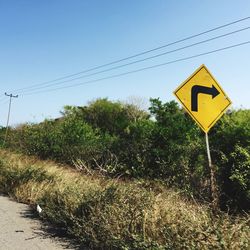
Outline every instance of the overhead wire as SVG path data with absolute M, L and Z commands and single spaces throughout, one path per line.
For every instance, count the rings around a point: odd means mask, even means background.
M 93 83 L 105 80 L 119 77 L 135 73 L 151 69 L 160 67 L 179 62 L 188 60 L 206 55 L 212 54 L 215 53 L 229 49 L 242 46 L 248 44 L 250 44 L 250 40 L 245 42 L 244 42 L 217 49 L 206 52 L 200 53 L 195 55 L 182 58 L 170 61 L 163 63 L 150 66 L 141 68 L 139 69 L 126 72 L 97 79 L 84 82 L 70 85 L 65 86 L 47 90 L 32 92 L 24 94 L 21 94 L 21 96 L 24 96 L 37 94 L 50 92 L 68 88 L 70 88 L 87 84 L 92 83 Z
M 186 41 L 217 30 L 230 26 L 237 23 L 245 21 L 249 19 L 250 19 L 250 15 L 249 17 L 242 18 L 226 24 L 218 26 L 214 28 L 198 33 L 194 35 L 189 36 L 161 46 L 148 50 L 129 56 L 124 58 L 107 63 L 97 66 L 81 71 L 71 74 L 67 75 L 48 81 L 37 84 L 30 85 L 25 87 L 13 90 L 13 91 L 18 92 L 16 91 L 21 91 L 36 87 L 55 82 L 72 77 L 85 73 L 99 69 L 105 67 L 118 63 L 134 58 L 140 56 L 159 50 L 167 47 L 173 45 Z
M 205 43 L 221 38 L 238 33 L 250 29 L 250 26 L 240 29 L 224 34 L 207 39 L 194 43 L 178 48 L 168 51 L 158 54 L 148 57 L 138 60 L 134 61 L 124 64 L 113 67 L 103 70 L 88 74 L 78 77 L 71 79 L 66 80 L 55 83 L 53 83 L 47 84 L 42 86 L 32 87 L 26 90 L 21 91 L 18 93 L 22 93 L 29 92 L 35 90 L 42 89 L 54 86 L 61 85 L 61 84 L 77 80 L 107 72 L 117 69 L 132 65 L 138 63 L 142 62 L 156 58 L 172 53 L 189 48 Z

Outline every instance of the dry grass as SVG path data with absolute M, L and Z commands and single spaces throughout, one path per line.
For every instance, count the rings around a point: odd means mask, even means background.
M 65 166 L 59 166 L 52 162 L 39 160 L 18 154 L 14 154 L 4 150 L 0 150 L 0 191 L 7 193 L 19 201 L 31 204 L 39 203 L 43 210 L 42 216 L 49 221 L 65 228 L 69 234 L 74 236 L 92 248 L 113 249 L 242 249 L 250 249 L 250 216 L 234 217 L 224 214 L 213 216 L 207 206 L 185 200 L 178 192 L 163 187 L 159 189 L 152 187 L 145 188 L 145 183 L 137 182 L 125 182 L 94 176 L 84 175 Z

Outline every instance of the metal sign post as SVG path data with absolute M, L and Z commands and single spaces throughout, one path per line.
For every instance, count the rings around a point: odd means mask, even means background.
M 211 156 L 209 147 L 208 132 L 218 120 L 219 120 L 226 110 L 231 104 L 230 100 L 219 84 L 208 70 L 205 65 L 202 65 L 188 78 L 174 91 L 174 95 L 178 98 L 184 108 L 188 113 L 195 121 L 205 133 L 207 153 L 208 159 L 208 163 L 210 171 L 210 180 L 212 203 L 212 209 L 216 212 L 218 208 L 218 192 L 216 182 L 215 173 L 215 169 L 213 165 L 211 160 Z
M 205 133 L 206 144 L 208 160 L 210 172 L 210 184 L 211 190 L 212 204 L 212 208 L 214 212 L 216 212 L 218 208 L 218 193 L 216 181 L 215 175 L 215 171 L 214 167 L 212 163 L 211 157 L 210 150 L 209 146 L 208 133 Z

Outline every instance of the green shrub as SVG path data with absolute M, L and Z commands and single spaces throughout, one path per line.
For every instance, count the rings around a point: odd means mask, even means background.
M 78 118 L 69 116 L 57 121 L 53 121 L 47 120 L 39 124 L 24 125 L 16 129 L 11 131 L 11 136 L 7 144 L 10 148 L 16 148 L 29 155 L 35 155 L 43 159 L 53 159 L 59 162 L 71 164 L 74 160 L 79 159 L 88 162 L 93 162 L 93 158 L 97 160 L 103 156 L 105 152 L 109 149 L 112 143 L 115 138 L 113 138 L 107 134 L 100 134 L 97 129 L 94 129 L 83 121 Z
M 98 99 L 92 102 L 90 102 L 88 106 L 80 107 L 76 107 L 66 106 L 64 111 L 62 112 L 64 116 L 72 116 L 77 117 L 84 121 L 90 125 L 94 128 L 99 128 L 102 132 L 117 135 L 121 135 L 130 123 L 139 120 L 147 118 L 148 116 L 147 112 L 143 111 L 139 109 L 134 105 L 130 105 L 119 102 L 114 102 L 110 101 L 106 98 L 102 99 Z
M 236 111 L 230 111 L 221 119 L 212 131 L 211 134 L 212 156 L 217 167 L 218 175 L 218 182 L 221 194 L 221 204 L 224 209 L 228 209 L 229 208 L 237 210 L 241 209 L 248 210 L 250 206 L 250 164 L 250 110 L 240 110 Z
M 72 236 L 91 249 L 200 249 L 249 249 L 250 229 L 249 216 L 230 216 L 225 213 L 218 213 L 215 217 L 211 214 L 208 207 L 194 202 L 187 201 L 179 192 L 168 189 L 158 183 L 141 181 L 124 181 L 86 176 L 70 169 L 57 166 L 53 163 L 30 160 L 26 157 L 0 150 L 1 161 L 0 166 L 0 188 L 20 201 L 40 205 L 43 209 L 40 215 L 45 220 L 59 226 Z
M 87 106 L 81 107 L 66 106 L 60 119 L 54 120 L 46 120 L 39 124 L 26 124 L 10 130 L 6 146 L 30 155 L 35 155 L 43 159 L 51 159 L 61 163 L 66 163 L 91 174 L 93 169 L 99 170 L 107 175 L 163 180 L 168 186 L 181 188 L 190 196 L 199 198 L 207 201 L 211 201 L 210 184 L 210 172 L 208 166 L 204 134 L 185 111 L 179 107 L 175 101 L 164 103 L 157 99 L 151 99 L 150 114 L 140 109 L 134 105 L 124 104 L 120 102 L 112 102 L 107 99 L 98 99 Z M 216 170 L 216 176 L 219 188 L 220 204 L 223 209 L 249 210 L 249 186 L 250 110 L 233 110 L 224 115 L 212 129 L 209 133 L 212 160 Z M 0 133 L 0 143 L 3 139 L 5 128 L 1 128 Z
M 207 180 L 209 176 L 206 164 L 206 154 L 204 142 L 199 128 L 194 123 L 189 116 L 184 110 L 180 109 L 177 103 L 173 101 L 164 104 L 158 99 L 151 99 L 151 105 L 150 109 L 151 113 L 156 118 L 155 126 L 152 137 L 151 164 L 150 164 L 153 168 L 152 175 L 157 178 L 161 178 L 166 180 L 172 187 L 173 185 L 183 189 L 190 194 L 199 194 L 201 190 L 204 199 L 208 196 Z

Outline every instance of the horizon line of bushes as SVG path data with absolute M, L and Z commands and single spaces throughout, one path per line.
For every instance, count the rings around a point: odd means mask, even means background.
M 24 124 L 10 130 L 5 146 L 29 155 L 35 155 L 43 159 L 51 159 L 61 163 L 65 163 L 84 171 L 95 169 L 109 176 L 121 176 L 125 177 L 159 179 L 164 181 L 168 186 L 177 187 L 185 191 L 189 195 L 207 201 L 211 199 L 208 167 L 204 134 L 184 110 L 174 101 L 163 103 L 158 99 L 150 99 L 150 106 L 148 111 L 142 110 L 136 105 L 122 103 L 118 101 L 110 101 L 106 98 L 96 100 L 83 107 L 65 106 L 60 119 L 54 120 L 47 120 L 38 124 Z M 220 205 L 222 209 L 232 211 L 249 210 L 250 206 L 250 110 L 229 110 L 209 132 L 212 161 L 216 168 L 216 177 L 218 185 Z M 0 139 L 3 140 L 5 128 L 1 128 Z

